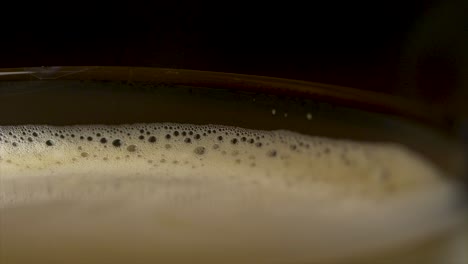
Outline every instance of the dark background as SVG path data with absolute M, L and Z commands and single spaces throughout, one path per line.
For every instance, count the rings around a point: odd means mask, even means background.
M 425 101 L 448 112 L 458 115 L 466 110 L 465 103 L 467 97 L 467 50 L 468 42 L 467 1 L 456 0 L 444 1 L 349 1 L 345 2 L 321 1 L 308 1 L 307 5 L 291 2 L 269 3 L 219 1 L 215 4 L 197 1 L 163 1 L 122 3 L 118 2 L 101 6 L 91 2 L 66 2 L 50 4 L 40 1 L 33 3 L 18 3 L 13 7 L 6 5 L 2 8 L 3 31 L 0 44 L 0 67 L 14 67 L 80 65 L 142 66 L 194 69 L 281 77 L 333 84 L 399 95 Z

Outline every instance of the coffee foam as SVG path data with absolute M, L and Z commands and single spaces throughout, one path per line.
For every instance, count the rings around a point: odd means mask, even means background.
M 402 244 L 420 240 L 446 229 L 453 223 L 454 207 L 458 199 L 452 186 L 434 166 L 404 146 L 388 143 L 368 143 L 309 136 L 287 131 L 262 131 L 214 125 L 204 126 L 164 123 L 109 126 L 98 125 L 57 127 L 53 126 L 0 126 L 0 209 L 13 213 L 18 208 L 44 208 L 43 212 L 65 203 L 67 214 L 82 218 L 74 227 L 86 229 L 110 225 L 109 235 L 117 240 L 125 234 L 142 231 L 129 222 L 135 221 L 153 232 L 149 242 L 167 248 L 166 254 L 172 247 L 202 254 L 204 245 L 214 250 L 228 248 L 233 259 L 249 251 L 262 262 L 276 254 L 278 259 L 305 261 L 315 260 L 326 261 L 365 252 L 392 248 Z M 108 210 L 108 217 L 96 219 L 89 214 L 89 208 L 95 208 L 99 204 Z M 60 221 L 55 219 L 55 225 L 41 228 L 53 234 Z M 122 223 L 113 223 L 112 219 L 121 219 Z M 196 248 L 187 240 L 200 245 Z

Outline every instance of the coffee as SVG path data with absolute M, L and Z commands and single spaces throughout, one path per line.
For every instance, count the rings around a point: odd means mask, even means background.
M 336 262 L 394 252 L 438 237 L 458 222 L 459 193 L 437 168 L 418 154 L 399 144 L 379 142 L 365 142 L 309 136 L 284 130 L 269 131 L 253 130 L 227 126 L 156 123 L 152 124 L 57 126 L 36 125 L 0 126 L 0 167 L 1 253 L 8 263 L 35 262 L 101 263 L 152 262 L 261 262 Z

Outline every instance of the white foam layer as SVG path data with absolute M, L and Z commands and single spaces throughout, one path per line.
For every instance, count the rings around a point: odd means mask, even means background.
M 40 229 L 30 229 L 28 234 L 48 233 L 51 241 L 60 244 L 57 234 L 71 227 L 69 221 L 74 218 L 73 227 L 85 234 L 82 239 L 89 243 L 97 233 L 125 244 L 127 248 L 144 248 L 148 243 L 160 247 L 162 251 L 155 255 L 167 260 L 181 252 L 190 252 L 200 256 L 217 256 L 219 250 L 228 250 L 222 256 L 241 261 L 249 259 L 258 260 L 330 261 L 361 254 L 394 248 L 430 237 L 451 226 L 455 218 L 453 208 L 457 198 L 452 188 L 437 169 L 415 153 L 400 145 L 380 143 L 365 143 L 308 136 L 286 131 L 261 131 L 212 125 L 204 126 L 173 124 L 137 124 L 117 126 L 18 126 L 0 127 L 0 208 L 10 214 L 2 220 L 14 226 L 24 214 L 21 208 L 41 208 Z M 128 243 L 127 238 L 143 232 L 149 235 L 139 243 Z M 105 213 L 98 216 L 89 213 L 92 208 L 104 208 Z

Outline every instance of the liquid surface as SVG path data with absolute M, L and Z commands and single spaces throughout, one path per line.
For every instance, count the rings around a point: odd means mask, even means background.
M 1 240 L 0 255 L 13 263 L 38 259 L 49 260 L 51 251 L 56 260 L 68 260 L 71 255 L 81 261 L 128 261 L 159 260 L 169 262 L 196 260 L 206 262 L 294 262 L 334 262 L 394 251 L 440 235 L 456 222 L 456 208 L 459 197 L 440 171 L 416 153 L 399 144 L 359 142 L 308 136 L 286 131 L 263 131 L 213 125 L 203 126 L 164 123 L 109 126 L 0 126 L 0 183 Z M 18 248 L 28 248 L 28 256 L 19 253 Z

